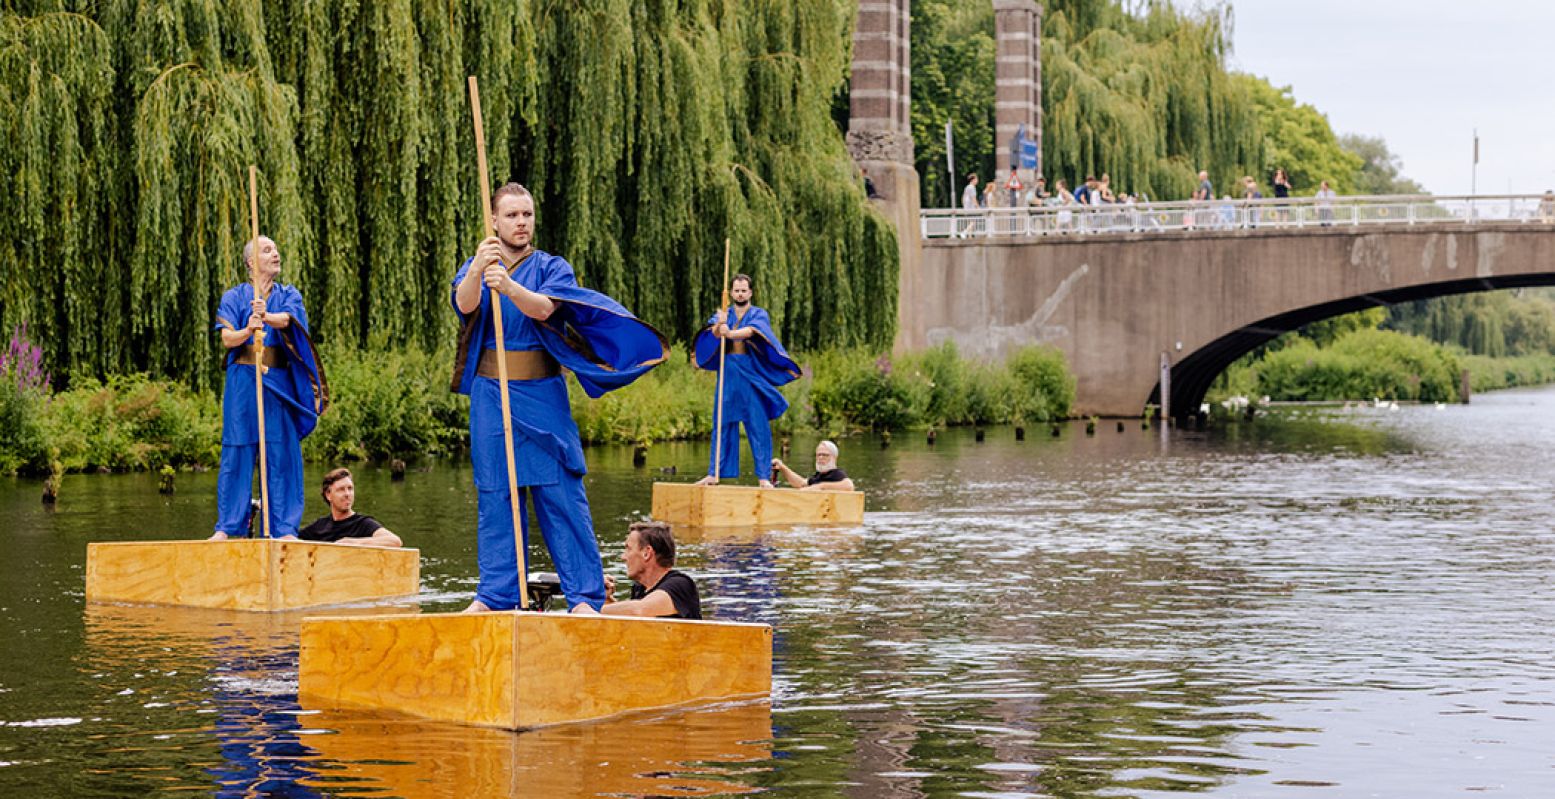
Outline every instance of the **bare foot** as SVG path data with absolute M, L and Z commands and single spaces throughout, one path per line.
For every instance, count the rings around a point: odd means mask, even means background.
M 580 603 L 569 610 L 570 613 L 575 614 L 592 614 L 597 615 L 600 613 L 590 605 L 586 603 Z
M 492 609 L 476 598 L 462 613 L 480 613 L 491 612 Z
M 217 531 L 206 540 L 211 541 L 217 541 L 228 540 L 229 538 L 228 534 L 222 531 Z
M 769 480 L 764 479 L 759 481 L 759 488 L 765 488 L 770 489 L 775 487 L 773 483 Z
M 694 485 L 717 485 L 719 482 L 719 478 L 714 475 L 709 475 L 695 482 Z

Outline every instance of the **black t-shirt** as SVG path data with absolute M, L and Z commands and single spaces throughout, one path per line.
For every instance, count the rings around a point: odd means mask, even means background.
M 809 485 L 814 485 L 820 483 L 841 482 L 849 477 L 841 468 L 835 468 L 825 472 L 818 472 L 809 477 L 807 483 Z
M 299 531 L 299 538 L 303 540 L 325 542 L 336 542 L 344 538 L 369 538 L 383 526 L 370 516 L 355 513 L 346 519 L 335 522 L 332 515 L 326 515 Z
M 693 619 L 702 619 L 698 589 L 690 577 L 676 570 L 669 570 L 651 590 L 662 591 L 669 595 L 677 612 L 670 618 Z M 651 591 L 640 584 L 634 582 L 631 589 L 630 599 L 637 600 L 644 598 Z

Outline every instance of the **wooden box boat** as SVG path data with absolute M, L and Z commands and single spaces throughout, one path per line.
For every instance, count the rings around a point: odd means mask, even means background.
M 411 595 L 419 591 L 419 549 L 369 547 L 275 539 L 240 539 L 223 541 L 189 541 L 102 542 L 88 544 L 86 575 L 87 601 L 181 606 L 269 612 Z
M 718 485 L 700 486 L 690 483 L 654 482 L 652 492 L 651 515 L 655 520 L 701 527 L 790 525 L 795 524 L 860 524 L 863 518 L 864 496 L 863 492 L 817 491 L 802 491 L 794 489 Z
M 299 661 L 299 701 L 307 708 L 325 710 L 359 708 L 399 712 L 423 718 L 516 730 L 595 720 L 632 712 L 764 697 L 770 694 L 772 632 L 769 625 L 509 611 L 473 614 L 309 618 L 303 622 Z

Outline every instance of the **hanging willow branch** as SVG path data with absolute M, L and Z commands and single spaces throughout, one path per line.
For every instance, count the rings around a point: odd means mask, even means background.
M 539 245 L 571 259 L 584 283 L 612 294 L 674 338 L 688 339 L 711 310 L 725 235 L 733 239 L 734 261 L 754 277 L 788 344 L 799 348 L 888 343 L 894 338 L 897 259 L 894 232 L 864 199 L 828 107 L 846 78 L 853 3 L 848 0 L 452 0 L 266 0 L 104 0 L 85 16 L 54 13 L 46 0 L 0 16 L 1 195 L 25 212 L 0 219 L 0 262 L 10 267 L 0 279 L 0 326 L 29 320 L 44 339 L 56 372 L 98 374 L 140 369 L 210 387 L 219 379 L 219 354 L 208 327 L 219 294 L 239 279 L 245 165 L 260 164 L 263 226 L 282 247 L 285 280 L 303 288 L 316 338 L 348 345 L 438 347 L 455 335 L 447 297 L 449 278 L 481 234 L 461 87 L 468 73 L 481 79 L 493 182 L 524 181 L 539 197 Z

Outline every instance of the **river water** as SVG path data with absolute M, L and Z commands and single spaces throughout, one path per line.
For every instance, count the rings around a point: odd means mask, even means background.
M 1555 389 L 1481 394 L 1472 406 L 1295 410 L 1201 433 L 1103 425 L 1093 438 L 1077 423 L 1016 442 L 1010 429 L 947 432 L 933 448 L 916 435 L 844 440 L 842 463 L 870 495 L 863 527 L 707 533 L 681 529 L 681 567 L 699 578 L 709 615 L 776 626 L 772 702 L 518 734 L 360 714 L 322 714 L 297 706 L 297 617 L 91 605 L 82 596 L 87 541 L 204 536 L 213 520 L 214 474 L 180 474 L 176 495 L 160 496 L 150 475 L 67 476 L 57 510 L 44 510 L 36 481 L 0 481 L 0 797 L 180 794 L 235 796 L 698 796 L 762 792 L 785 797 L 1144 797 L 1194 793 L 1230 797 L 1555 796 L 1555 509 Z M 474 586 L 473 499 L 467 467 L 445 461 L 393 484 L 381 470 L 359 471 L 358 504 L 423 551 L 423 610 L 457 610 Z M 646 513 L 653 479 L 687 479 L 706 463 L 706 445 L 656 446 L 645 469 L 633 469 L 627 449 L 590 449 L 590 494 L 607 561 L 617 564 L 626 523 Z M 803 463 L 814 440 L 798 439 L 793 460 Z

